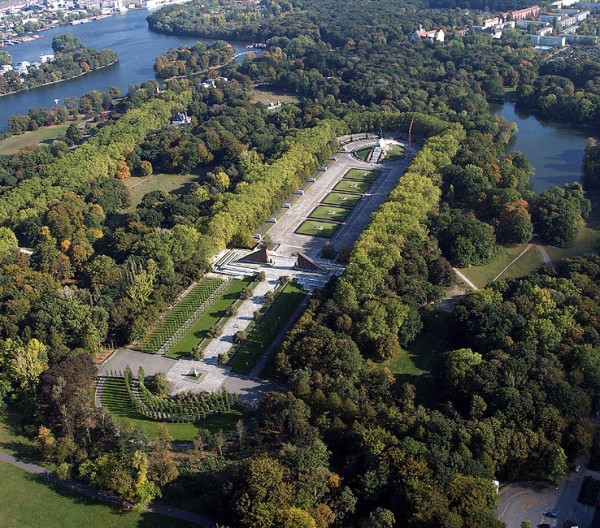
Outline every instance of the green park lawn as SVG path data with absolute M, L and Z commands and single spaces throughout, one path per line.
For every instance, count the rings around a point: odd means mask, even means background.
M 367 146 L 356 149 L 355 153 L 357 157 L 364 161 L 366 161 L 367 158 L 373 147 L 372 144 L 371 146 Z
M 32 146 L 44 142 L 50 142 L 65 133 L 69 125 L 70 124 L 65 124 L 61 125 L 55 125 L 46 127 L 42 127 L 37 130 L 24 133 L 25 134 L 15 135 L 0 141 L 0 155 L 13 154 L 26 147 Z
M 386 148 L 386 153 L 384 159 L 392 161 L 401 158 L 405 155 L 405 151 L 403 147 L 399 145 L 393 145 L 393 144 Z
M 497 257 L 491 262 L 485 265 L 479 266 L 471 266 L 460 271 L 479 288 L 483 288 L 488 284 L 523 251 L 527 244 L 519 244 L 512 246 L 498 246 L 499 251 Z M 525 275 L 541 266 L 542 261 L 536 248 L 532 248 L 512 265 L 502 274 L 501 278 L 513 278 Z
M 349 213 L 351 209 L 339 208 L 341 207 L 326 206 L 320 205 L 313 210 L 310 215 L 311 218 L 321 219 L 324 220 L 343 221 Z
M 351 169 L 344 175 L 344 179 L 349 179 L 365 181 L 373 181 L 377 179 L 380 175 L 382 171 L 375 170 L 355 169 Z
M 305 291 L 296 283 L 292 281 L 286 285 L 273 302 L 262 318 L 254 326 L 250 332 L 247 339 L 237 350 L 228 362 L 234 372 L 248 375 L 264 354 L 269 346 L 273 342 L 301 304 L 306 295 Z
M 344 179 L 338 182 L 334 188 L 335 191 L 346 192 L 358 193 L 362 193 L 366 192 L 369 188 L 371 184 L 365 181 L 356 181 Z
M 600 197 L 600 193 L 593 194 L 588 192 L 586 196 L 591 199 L 594 204 L 590 215 L 585 224 L 580 227 L 580 230 L 574 245 L 568 248 L 561 248 L 550 246 L 546 246 L 546 250 L 553 260 L 557 260 L 579 256 L 598 250 L 600 247 L 600 207 L 598 204 Z
M 185 174 L 186 175 L 164 174 L 157 173 L 149 176 L 141 177 L 131 177 L 123 180 L 124 185 L 128 188 L 131 200 L 131 209 L 135 209 L 145 195 L 153 191 L 161 191 L 177 193 L 185 191 L 191 184 L 199 179 L 199 175 Z
M 137 427 L 141 427 L 151 439 L 157 435 L 160 424 L 164 424 L 175 441 L 191 441 L 195 438 L 201 428 L 215 432 L 219 430 L 233 430 L 238 420 L 248 415 L 239 409 L 234 409 L 196 423 L 176 423 L 155 421 L 146 418 L 138 413 L 130 399 L 123 378 L 108 378 L 105 383 L 102 393 L 102 404 L 114 418 L 116 422 L 122 424 L 127 421 Z
M 342 205 L 346 207 L 353 207 L 361 200 L 361 196 L 346 193 L 332 192 L 327 195 L 322 201 L 323 204 L 334 205 Z
M 334 234 L 341 224 L 314 220 L 306 220 L 297 228 L 295 232 L 299 234 L 329 238 Z
M 207 337 L 208 330 L 224 316 L 228 307 L 234 303 L 239 297 L 242 289 L 252 282 L 252 278 L 246 276 L 246 278 L 232 281 L 229 287 L 223 295 L 213 303 L 213 305 L 205 312 L 179 341 L 167 352 L 166 356 L 172 358 L 178 359 L 182 356 L 190 353 L 193 347 Z
M 79 528 L 83 526 L 90 528 L 190 528 L 195 525 L 147 512 L 126 512 L 82 495 L 77 494 L 3 462 L 0 462 L 0 494 L 2 501 L 0 508 L 0 525 L 4 528 Z

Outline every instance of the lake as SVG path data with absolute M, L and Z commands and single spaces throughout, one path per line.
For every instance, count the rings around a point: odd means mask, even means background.
M 536 169 L 535 176 L 529 181 L 533 191 L 540 192 L 555 185 L 561 186 L 565 183 L 576 181 L 582 182 L 581 178 L 584 150 L 589 134 L 578 130 L 571 129 L 566 125 L 558 123 L 544 122 L 529 114 L 515 109 L 515 103 L 505 102 L 502 106 L 496 105 L 492 107 L 492 111 L 497 115 L 517 124 L 518 132 L 510 144 L 508 151 L 521 151 L 526 156 Z
M 54 99 L 61 99 L 81 95 L 92 90 L 106 90 L 111 86 L 117 86 L 126 93 L 130 85 L 155 79 L 153 69 L 155 58 L 164 53 L 170 48 L 175 48 L 182 44 L 192 45 L 202 39 L 193 37 L 162 35 L 150 31 L 146 21 L 148 10 L 136 10 L 84 24 L 72 26 L 62 26 L 41 32 L 42 38 L 29 42 L 2 48 L 12 54 L 14 64 L 24 60 L 37 61 L 41 54 L 52 53 L 51 43 L 54 36 L 59 34 L 70 33 L 78 37 L 86 47 L 98 49 L 111 48 L 119 54 L 119 63 L 84 76 L 64 82 L 6 96 L 0 98 L 0 130 L 6 130 L 8 117 L 13 114 L 26 114 L 31 107 L 54 107 Z M 242 43 L 231 42 L 237 54 L 246 51 Z

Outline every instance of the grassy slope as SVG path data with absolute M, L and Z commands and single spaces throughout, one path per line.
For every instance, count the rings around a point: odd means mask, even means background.
M 240 410 L 232 410 L 197 423 L 172 423 L 149 420 L 142 416 L 136 411 L 127 394 L 124 380 L 115 378 L 106 380 L 102 396 L 102 403 L 113 416 L 118 423 L 129 421 L 135 426 L 142 427 L 151 438 L 156 436 L 160 424 L 164 422 L 175 441 L 191 441 L 197 436 L 199 429 L 207 429 L 215 433 L 218 429 L 232 430 L 238 420 L 245 417 L 245 413 Z
M 242 289 L 250 283 L 252 279 L 249 277 L 244 278 L 246 279 L 233 281 L 224 295 L 217 300 L 210 308 L 167 353 L 167 357 L 178 358 L 191 352 L 192 347 L 201 342 L 207 335 L 208 330 L 221 319 L 220 318 L 225 316 L 226 309 L 237 300 Z
M 90 528 L 181 528 L 194 526 L 190 524 L 154 514 L 134 512 L 125 513 L 111 507 L 42 480 L 8 464 L 0 462 L 0 496 L 3 497 L 0 507 L 1 527 L 6 528 L 78 528 L 83 526 Z
M 356 150 L 355 152 L 356 156 L 364 161 L 366 161 L 366 159 L 370 151 L 372 150 L 372 146 L 365 146 L 367 147 L 362 147 Z
M 229 362 L 234 372 L 248 374 L 260 359 L 268 347 L 277 336 L 288 321 L 293 315 L 302 302 L 306 294 L 295 282 L 290 282 L 278 296 L 264 316 L 254 327 L 249 335 L 247 340 L 237 351 Z
M 199 176 L 188 174 L 183 175 L 165 174 L 154 174 L 144 177 L 131 177 L 122 181 L 129 190 L 133 209 L 140 203 L 144 195 L 153 191 L 159 191 L 172 192 L 187 188 L 189 184 L 198 180 Z
M 25 133 L 20 135 L 16 135 L 0 141 L 0 155 L 13 154 L 26 147 L 36 145 L 40 143 L 53 140 L 65 133 L 69 125 L 65 124 L 66 125 L 57 125 L 46 127 L 42 127 L 37 130 Z

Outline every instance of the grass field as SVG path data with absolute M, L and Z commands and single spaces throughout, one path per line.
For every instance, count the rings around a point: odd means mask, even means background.
M 78 528 L 83 526 L 90 528 L 192 528 L 192 524 L 147 512 L 125 512 L 82 495 L 74 493 L 54 484 L 47 482 L 20 469 L 0 461 L 0 494 L 3 498 L 0 508 L 0 523 L 3 528 Z
M 364 161 L 366 161 L 367 158 L 373 147 L 372 144 L 371 146 L 367 146 L 356 149 L 355 153 L 357 157 Z
M 159 191 L 172 192 L 176 194 L 179 192 L 183 192 L 188 188 L 190 184 L 198 180 L 200 176 L 188 174 L 184 175 L 162 174 L 154 174 L 144 177 L 131 177 L 123 180 L 124 185 L 128 188 L 131 200 L 131 208 L 134 209 L 141 201 L 144 195 L 153 191 Z
M 405 155 L 405 151 L 403 147 L 399 145 L 392 144 L 387 147 L 385 155 L 383 159 L 392 161 L 401 158 Z
M 165 424 L 175 441 L 191 441 L 197 436 L 199 429 L 207 429 L 215 433 L 218 429 L 232 430 L 239 419 L 247 416 L 242 410 L 232 410 L 196 423 L 179 423 L 161 422 L 148 419 L 138 413 L 132 403 L 126 390 L 125 381 L 120 378 L 111 378 L 106 380 L 102 393 L 102 404 L 115 419 L 117 423 L 130 422 L 135 426 L 143 428 L 150 438 L 155 438 L 160 424 Z
M 167 352 L 166 356 L 172 358 L 178 359 L 182 356 L 190 353 L 193 347 L 207 337 L 208 330 L 222 318 L 225 314 L 226 309 L 238 299 L 242 289 L 253 281 L 249 276 L 241 280 L 234 280 L 230 285 L 228 289 L 223 296 L 216 300 L 213 304 L 175 345 Z
M 323 204 L 336 205 L 342 205 L 348 207 L 353 207 L 361 200 L 361 196 L 352 194 L 342 193 L 336 192 L 332 192 L 327 195 L 322 201 Z
M 559 248 L 551 246 L 546 246 L 546 249 L 552 259 L 557 260 L 583 255 L 590 252 L 600 249 L 600 197 L 598 194 L 586 193 L 586 196 L 591 199 L 594 205 L 591 213 L 584 226 L 581 227 L 576 241 L 573 247 L 567 248 Z
M 155 352 L 159 350 L 188 319 L 190 319 L 199 308 L 214 294 L 217 289 L 223 285 L 223 281 L 215 278 L 202 278 L 196 285 L 184 298 L 180 301 L 159 321 L 148 332 L 138 347 L 142 350 Z
M 488 284 L 508 265 L 523 251 L 527 244 L 519 244 L 514 246 L 499 246 L 499 254 L 491 263 L 481 266 L 473 266 L 460 271 L 474 283 L 477 287 L 482 288 Z M 542 265 L 542 261 L 537 250 L 532 248 L 508 269 L 502 276 L 506 278 L 513 277 L 522 276 L 534 270 Z M 524 259 L 522 263 L 520 259 Z
M 344 179 L 350 179 L 364 181 L 373 181 L 377 179 L 380 175 L 382 171 L 373 170 L 351 169 L 344 175 Z
M 289 282 L 276 298 L 263 317 L 253 328 L 247 339 L 238 349 L 234 356 L 230 359 L 229 364 L 234 372 L 248 374 L 261 358 L 268 347 L 278 335 L 305 298 L 306 294 L 295 282 Z
M 347 209 L 338 207 L 326 206 L 320 205 L 313 210 L 309 216 L 313 218 L 326 220 L 343 221 L 349 213 L 351 209 Z
M 366 181 L 342 180 L 336 184 L 334 188 L 335 191 L 344 192 L 362 193 L 366 192 L 369 188 L 371 184 Z
M 296 229 L 295 233 L 313 236 L 317 236 L 329 238 L 334 234 L 341 224 L 337 224 L 328 222 L 313 220 L 306 220 Z
M 275 103 L 279 102 L 284 103 L 295 103 L 299 101 L 298 97 L 294 95 L 285 93 L 280 91 L 270 90 L 263 87 L 253 89 L 253 97 L 256 101 L 267 105 L 272 102 Z
M 13 154 L 26 147 L 32 146 L 44 142 L 50 142 L 66 132 L 69 124 L 62 125 L 57 125 L 39 128 L 38 130 L 27 132 L 20 135 L 16 135 L 0 141 L 0 155 Z

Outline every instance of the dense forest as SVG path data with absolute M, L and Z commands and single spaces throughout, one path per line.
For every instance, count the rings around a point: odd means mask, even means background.
M 52 47 L 55 54 L 54 58 L 37 66 L 33 65 L 29 66 L 26 73 L 21 75 L 12 70 L 0 75 L 0 94 L 6 94 L 29 89 L 55 82 L 67 80 L 113 64 L 118 61 L 118 56 L 114 51 L 107 49 L 97 51 L 93 49 L 84 48 L 82 43 L 75 36 L 68 34 L 53 37 Z
M 600 260 L 596 254 L 564 261 L 520 279 L 499 282 L 459 299 L 451 314 L 437 310 L 455 281 L 453 268 L 490 263 L 504 244 L 528 243 L 534 237 L 561 248 L 572 245 L 592 204 L 578 182 L 535 194 L 528 185 L 535 170 L 520 152 L 506 152 L 514 127 L 489 113 L 489 101 L 501 99 L 510 87 L 521 101 L 544 113 L 559 104 L 569 108 L 563 119 L 594 125 L 600 115 L 597 60 L 578 66 L 576 58 L 547 62 L 520 33 L 507 31 L 501 40 L 477 33 L 453 34 L 484 14 L 415 2 L 269 1 L 260 4 L 197 2 L 167 7 L 149 17 L 152 29 L 211 37 L 266 41 L 267 50 L 238 64 L 231 62 L 232 50 L 223 42 L 173 50 L 156 59 L 157 74 L 170 80 L 133 86 L 125 96 L 115 89 L 87 94 L 58 111 L 32 109 L 27 116 L 11 117 L 12 133 L 85 115 L 94 123 L 84 137 L 76 126 L 57 140 L 0 157 L 0 403 L 38 447 L 46 462 L 63 478 L 76 478 L 114 493 L 139 508 L 161 495 L 232 527 L 485 528 L 503 526 L 496 518 L 496 481 L 537 480 L 560 483 L 569 462 L 600 443 L 589 416 L 600 407 Z M 253 414 L 228 434 L 201 429 L 192 446 L 174 455 L 166 427 L 152 441 L 143 431 L 115 422 L 106 410 L 94 406 L 95 353 L 143 338 L 147 329 L 184 289 L 205 273 L 214 254 L 226 247 L 253 247 L 253 232 L 338 148 L 338 136 L 383 130 L 405 135 L 410 127 L 421 148 L 347 256 L 345 272 L 316 293 L 273 357 L 268 372 L 285 390 L 268 394 Z M 405 359 L 409 345 L 435 329 L 444 320 L 443 350 L 431 356 L 431 371 L 417 376 L 392 374 L 388 361 Z M 183 192 L 151 191 L 133 205 L 126 183 L 137 177 L 165 178 L 190 174 L 194 180 Z M 295 94 L 299 101 L 272 111 L 254 99 L 256 85 Z M 597 188 L 600 150 L 592 139 L 585 154 L 585 188 Z M 449 37 L 444 44 L 409 40 L 417 27 L 443 28 Z M 184 76 L 218 68 L 227 80 L 206 87 Z M 57 42 L 56 53 L 76 54 L 80 44 L 68 38 Z M 183 127 L 171 122 L 180 112 L 190 119 Z M 497 9 L 520 7 L 504 1 Z

